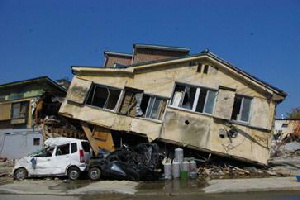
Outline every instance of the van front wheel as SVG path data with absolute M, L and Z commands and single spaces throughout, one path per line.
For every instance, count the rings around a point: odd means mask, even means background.
M 23 180 L 27 178 L 28 177 L 28 173 L 26 169 L 22 168 L 17 169 L 14 173 L 14 179 L 17 180 Z
M 72 180 L 77 180 L 80 176 L 80 171 L 81 173 L 80 169 L 79 169 L 76 167 L 70 167 L 68 170 L 68 174 L 67 174 L 69 179 Z

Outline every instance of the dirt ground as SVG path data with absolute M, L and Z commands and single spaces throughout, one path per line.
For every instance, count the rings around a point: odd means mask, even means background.
M 5 160 L 7 161 L 1 161 L 0 164 L 0 185 L 6 184 L 8 183 L 13 182 L 12 172 L 14 164 L 13 161 L 9 160 Z

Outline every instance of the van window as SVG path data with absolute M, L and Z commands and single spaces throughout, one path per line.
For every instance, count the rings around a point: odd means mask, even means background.
M 52 157 L 52 153 L 54 149 L 55 148 L 49 148 L 47 149 L 41 149 L 37 151 L 30 154 L 29 155 L 29 156 L 40 157 Z
M 90 146 L 88 142 L 81 142 L 82 147 L 85 152 L 90 152 Z
M 73 153 L 77 152 L 77 147 L 76 143 L 71 143 L 71 153 Z
M 65 144 L 57 147 L 56 155 L 58 156 L 65 155 L 69 154 L 70 150 L 69 151 L 70 147 L 70 144 L 68 143 L 69 144 Z

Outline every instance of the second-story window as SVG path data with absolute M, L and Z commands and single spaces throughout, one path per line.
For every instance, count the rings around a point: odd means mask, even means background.
M 163 114 L 167 103 L 167 99 L 159 96 L 149 94 L 145 94 L 143 90 L 141 90 L 134 88 L 125 87 L 124 90 L 124 96 L 122 101 L 120 105 L 119 113 L 125 115 L 132 117 L 139 117 L 151 119 L 156 119 L 161 120 Z
M 246 96 L 236 95 L 234 101 L 232 114 L 231 119 L 244 122 L 249 122 L 250 113 L 251 105 L 252 98 Z
M 27 117 L 28 109 L 28 105 L 29 107 L 28 101 L 24 101 L 24 102 L 13 103 L 11 109 L 11 118 L 14 119 L 26 119 Z
M 116 105 L 117 105 L 119 98 L 120 98 L 121 90 L 116 88 L 105 86 L 94 84 L 93 84 L 90 89 L 89 94 L 87 99 L 86 104 L 95 106 L 106 109 L 111 110 L 115 110 Z
M 161 97 L 144 94 L 143 97 L 142 103 L 141 104 L 141 108 L 143 112 L 143 117 L 151 119 L 161 119 L 163 113 L 166 105 L 166 99 L 161 98 Z
M 174 107 L 179 107 L 193 111 L 197 112 L 202 113 L 212 114 L 214 109 L 216 94 L 216 90 L 212 90 L 207 88 L 202 87 L 188 86 L 189 85 L 176 84 L 176 85 L 172 98 L 171 105 L 176 106 Z

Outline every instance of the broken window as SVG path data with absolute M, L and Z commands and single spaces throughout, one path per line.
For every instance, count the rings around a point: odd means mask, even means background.
M 28 101 L 23 102 L 13 103 L 11 107 L 11 118 L 14 119 L 26 119 L 27 117 L 26 118 L 28 111 L 28 105 L 29 107 Z
M 115 108 L 117 104 L 120 97 L 121 91 L 120 89 L 94 84 L 91 87 L 86 103 L 86 104 L 95 106 L 106 109 L 111 110 L 115 110 Z
M 152 95 L 144 94 L 142 90 L 131 88 L 126 87 L 125 90 L 124 97 L 122 103 L 120 107 L 120 113 L 123 114 L 133 117 L 142 117 L 152 119 L 161 119 L 162 114 L 164 111 L 166 104 L 166 99 Z
M 122 102 L 120 106 L 120 111 L 119 109 L 120 114 L 128 115 L 133 117 L 137 116 L 141 116 L 143 115 L 143 111 L 141 109 L 142 98 L 143 92 L 144 91 L 132 88 L 126 87 L 124 89 L 124 96 Z
M 238 95 L 236 95 L 234 101 L 232 114 L 231 119 L 239 121 L 247 122 L 249 121 L 250 111 L 251 104 L 252 98 L 244 96 Z
M 201 113 L 205 113 L 212 114 L 213 112 L 215 102 L 216 92 L 215 90 L 207 89 L 208 88 L 199 87 L 184 85 L 176 84 L 171 103 L 171 105 L 175 106 Z
M 151 119 L 161 119 L 163 113 L 166 105 L 166 100 L 160 97 L 154 96 L 145 95 L 145 100 L 147 100 L 148 99 L 146 112 L 145 113 L 143 116 L 143 117 Z M 146 101 L 144 101 L 143 109 L 144 108 L 145 110 L 146 106 Z

